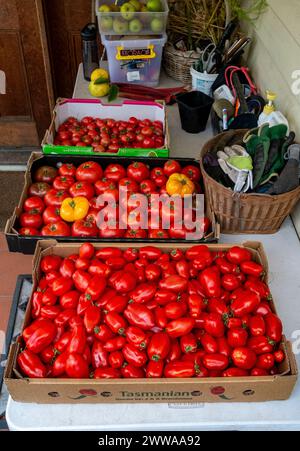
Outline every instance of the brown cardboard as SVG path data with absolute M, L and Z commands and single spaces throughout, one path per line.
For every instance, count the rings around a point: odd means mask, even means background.
M 16 230 L 15 225 L 17 220 L 21 214 L 23 205 L 27 197 L 28 188 L 32 184 L 31 171 L 32 166 L 34 162 L 46 156 L 41 152 L 32 152 L 28 161 L 27 165 L 27 169 L 24 176 L 24 184 L 23 188 L 18 204 L 15 209 L 11 217 L 7 220 L 6 225 L 4 231 L 6 238 L 15 238 L 19 237 L 18 231 Z M 208 204 L 206 204 L 206 214 L 211 221 L 212 227 L 212 231 L 205 236 L 205 241 L 210 242 L 215 241 L 215 242 L 219 241 L 220 237 L 220 228 L 219 224 L 215 221 L 215 216 Z M 88 159 L 88 155 L 86 158 Z
M 184 402 L 194 403 L 199 402 L 256 402 L 287 399 L 291 394 L 297 379 L 297 365 L 289 342 L 283 337 L 282 345 L 287 357 L 286 361 L 280 366 L 278 375 L 262 377 L 225 378 L 158 379 L 116 380 L 70 379 L 30 379 L 22 377 L 18 371 L 16 360 L 22 341 L 20 338 L 11 346 L 4 377 L 9 392 L 14 400 L 24 402 L 49 403 L 132 403 L 145 402 L 149 403 Z M 43 240 L 38 242 L 33 261 L 33 290 L 35 290 L 39 277 L 39 265 L 42 256 L 54 254 L 64 257 L 78 251 L 80 243 L 58 243 L 54 240 Z M 268 272 L 267 260 L 262 244 L 254 240 L 241 244 L 251 251 L 253 258 L 264 266 L 267 280 Z M 213 251 L 229 249 L 232 245 L 228 244 L 212 244 L 208 246 Z M 24 322 L 24 328 L 30 322 L 31 299 L 27 307 Z M 118 247 L 123 250 L 130 246 L 126 243 L 110 243 L 109 246 Z M 157 246 L 164 250 L 171 250 L 170 244 L 166 243 Z M 179 244 L 175 246 L 184 250 L 190 247 L 186 244 Z M 107 247 L 107 243 L 96 243 L 95 248 Z M 138 248 L 145 244 L 139 243 L 134 246 Z

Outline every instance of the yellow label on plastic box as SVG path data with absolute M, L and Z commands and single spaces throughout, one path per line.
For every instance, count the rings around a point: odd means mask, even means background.
M 139 48 L 133 49 L 125 48 L 122 46 L 118 46 L 117 48 L 117 52 L 116 59 L 119 60 L 133 60 L 148 59 L 152 59 L 156 57 L 156 54 L 154 50 L 154 46 L 155 45 L 151 44 L 144 48 Z

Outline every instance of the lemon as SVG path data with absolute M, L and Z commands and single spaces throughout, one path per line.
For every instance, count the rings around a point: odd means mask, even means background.
M 101 68 L 98 68 L 94 70 L 91 75 L 91 81 L 94 81 L 99 78 L 105 78 L 109 79 L 109 75 L 107 71 L 105 69 Z
M 97 97 L 101 97 L 105 96 L 109 93 L 110 87 L 109 83 L 95 84 L 92 80 L 89 84 L 89 91 L 92 96 Z

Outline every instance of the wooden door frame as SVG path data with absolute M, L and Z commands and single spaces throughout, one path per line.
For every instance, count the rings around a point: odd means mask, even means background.
M 24 57 L 24 66 L 26 73 L 26 83 L 28 87 L 28 93 L 30 101 L 31 116 L 21 117 L 5 116 L 0 118 L 0 127 L 1 145 L 4 147 L 39 146 L 44 134 L 50 123 L 51 114 L 54 106 L 54 98 L 50 63 L 42 0 L 33 0 L 25 5 L 22 0 L 16 0 L 20 26 L 19 34 L 22 39 L 22 45 Z

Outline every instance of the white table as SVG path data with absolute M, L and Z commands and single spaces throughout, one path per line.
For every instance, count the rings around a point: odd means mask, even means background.
M 7 420 L 9 428 L 13 430 L 93 430 L 101 431 L 120 430 L 230 430 L 300 430 L 300 384 L 299 381 L 290 399 L 286 401 L 259 403 L 243 403 L 213 404 L 207 403 L 190 405 L 162 404 L 134 404 L 44 405 L 16 403 L 10 397 L 7 408 Z M 243 235 L 239 236 L 222 235 L 221 241 L 227 243 L 248 240 L 263 241 L 270 264 L 270 286 L 277 305 L 278 312 L 283 321 L 285 333 L 288 339 L 295 343 L 296 338 L 300 337 L 300 243 L 290 218 L 288 218 L 279 232 L 274 235 Z M 181 131 L 177 105 L 168 107 L 168 118 L 170 126 L 171 144 L 171 156 L 184 157 L 198 157 L 201 146 L 212 136 L 209 125 L 206 131 L 197 135 L 191 135 Z M 87 84 L 83 79 L 80 66 L 73 97 L 89 98 Z M 162 77 L 161 85 L 172 86 L 175 82 Z M 300 368 L 300 342 L 296 358 Z

